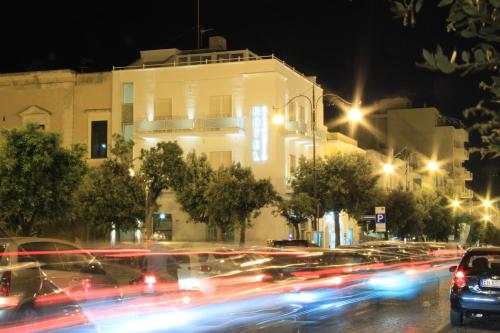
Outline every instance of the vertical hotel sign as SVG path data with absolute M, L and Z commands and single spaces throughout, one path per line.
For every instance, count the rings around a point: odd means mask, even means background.
M 268 111 L 266 106 L 256 106 L 252 108 L 252 129 L 253 133 L 252 144 L 252 157 L 253 161 L 257 162 L 262 161 L 267 161 L 268 157 L 269 126 L 268 125 Z

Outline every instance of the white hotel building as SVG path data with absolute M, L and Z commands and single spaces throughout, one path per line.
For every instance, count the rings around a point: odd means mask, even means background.
M 148 148 L 160 141 L 177 141 L 185 153 L 195 150 L 197 154 L 206 154 L 213 168 L 237 162 L 252 168 L 256 178 L 270 178 L 276 190 L 282 195 L 290 192 L 290 179 L 301 155 L 311 159 L 313 148 L 311 117 L 311 105 L 307 98 L 293 98 L 299 95 L 312 97 L 313 89 L 316 97 L 322 95 L 323 91 L 313 78 L 304 76 L 274 56 L 261 57 L 248 50 L 227 51 L 222 37 L 211 37 L 209 49 L 182 51 L 175 49 L 141 51 L 141 58 L 129 66 L 112 69 L 112 96 L 111 129 L 113 133 L 121 133 L 135 141 L 134 158 L 138 157 L 142 148 Z M 165 192 L 159 201 L 160 210 L 155 217 L 155 226 L 173 240 L 204 241 L 213 237 L 212 231 L 202 224 L 186 223 L 189 219 L 176 202 L 173 193 Z M 247 243 L 261 243 L 271 239 L 286 239 L 291 230 L 282 218 L 271 215 L 272 209 L 264 209 L 247 232 Z M 333 144 L 340 143 L 338 135 L 327 141 L 327 131 L 323 119 L 323 105 L 320 97 L 316 112 L 316 156 L 323 156 L 329 140 Z M 276 125 L 273 121 L 274 116 L 283 117 L 283 123 Z M 344 145 L 352 146 L 352 142 L 346 139 Z M 302 237 L 312 237 L 306 230 Z

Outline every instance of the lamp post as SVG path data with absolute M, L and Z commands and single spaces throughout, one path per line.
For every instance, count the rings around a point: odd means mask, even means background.
M 316 203 L 316 207 L 313 222 L 313 230 L 316 231 L 317 227 L 319 211 L 319 204 L 317 198 L 317 183 L 316 160 L 316 114 L 317 106 L 320 100 L 325 97 L 331 97 L 336 101 L 340 101 L 344 104 L 349 105 L 353 105 L 353 103 L 347 101 L 338 95 L 333 93 L 324 93 L 317 97 L 315 91 L 315 85 L 313 82 L 312 89 L 312 97 L 302 94 L 295 96 L 288 100 L 286 104 L 281 108 L 283 109 L 298 98 L 305 98 L 309 103 L 311 110 L 311 130 L 312 134 L 313 156 L 313 197 Z M 349 112 L 348 117 L 351 122 L 357 122 L 362 119 L 362 114 L 359 108 L 352 108 Z M 278 124 L 282 124 L 284 121 L 284 117 L 278 114 L 273 117 L 273 123 Z
M 439 166 L 437 162 L 435 161 L 429 161 L 427 164 L 427 169 L 430 171 L 434 178 L 434 184 L 436 192 L 438 189 L 438 183 L 437 176 L 436 174 L 439 168 Z

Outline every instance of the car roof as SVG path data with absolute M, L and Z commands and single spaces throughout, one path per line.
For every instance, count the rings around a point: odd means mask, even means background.
M 58 239 L 50 238 L 29 237 L 12 237 L 10 238 L 0 238 L 0 241 L 5 240 L 9 242 L 14 242 L 18 245 L 27 244 L 25 243 L 44 242 L 53 242 L 66 244 L 71 245 L 75 247 L 79 247 L 79 246 L 71 242 L 66 241 Z
M 468 253 L 499 253 L 500 255 L 500 247 L 494 246 L 496 247 L 491 246 L 493 247 L 479 247 L 469 248 L 467 252 Z

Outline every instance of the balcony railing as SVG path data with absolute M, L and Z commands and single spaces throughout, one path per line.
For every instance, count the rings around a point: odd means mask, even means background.
M 468 199 L 473 198 L 473 191 L 469 189 L 467 189 L 463 190 L 460 194 L 460 198 L 463 199 Z
M 168 132 L 191 131 L 213 131 L 229 129 L 243 129 L 243 118 L 202 118 L 194 119 L 183 118 L 179 119 L 161 119 L 149 121 L 150 120 L 144 120 L 138 123 L 138 132 Z
M 286 124 L 286 129 L 289 131 L 294 132 L 300 134 L 304 134 L 304 136 L 307 132 L 308 131 L 307 124 L 297 121 L 288 121 Z

